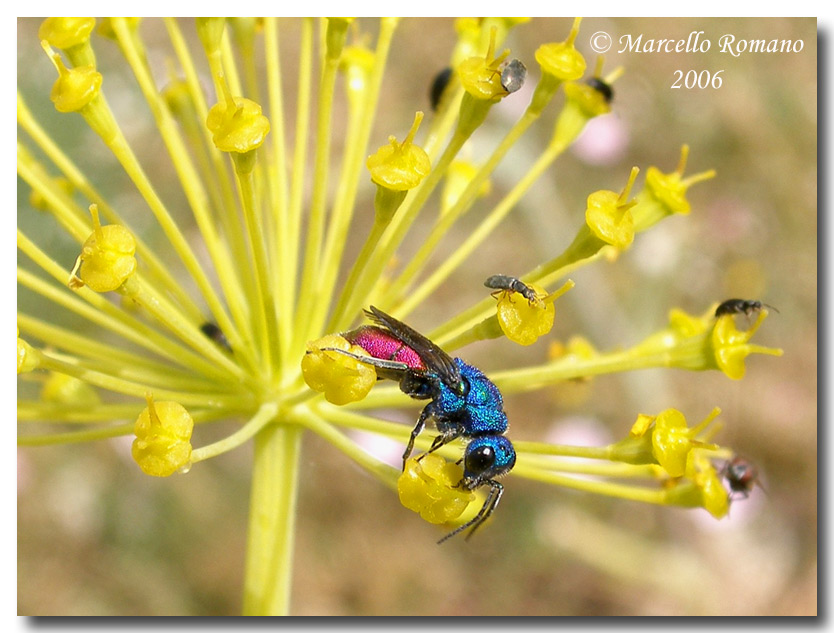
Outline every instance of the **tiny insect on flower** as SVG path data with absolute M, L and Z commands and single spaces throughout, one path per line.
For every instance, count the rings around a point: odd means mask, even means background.
M 532 304 L 540 301 L 539 293 L 516 277 L 498 274 L 489 277 L 484 283 L 486 287 L 497 290 L 493 295 L 494 297 L 502 291 L 509 291 L 519 293 Z
M 517 59 L 513 59 L 504 63 L 501 68 L 501 85 L 507 92 L 511 94 L 521 89 L 526 78 L 527 70 L 523 63 Z
M 585 82 L 592 88 L 603 96 L 604 100 L 609 104 L 613 101 L 614 93 L 612 86 L 603 80 L 597 77 L 592 77 Z
M 232 351 L 231 347 L 227 338 L 219 326 L 211 322 L 205 322 L 200 327 L 201 332 L 221 347 L 227 351 Z
M 726 315 L 743 314 L 749 317 L 753 314 L 761 311 L 764 306 L 772 309 L 778 313 L 779 311 L 774 307 L 757 300 L 730 299 L 721 303 L 715 310 L 715 317 L 720 317 Z

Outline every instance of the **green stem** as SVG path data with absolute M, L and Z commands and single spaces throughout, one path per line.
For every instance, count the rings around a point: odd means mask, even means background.
M 243 615 L 287 615 L 289 611 L 297 493 L 301 435 L 303 431 L 300 427 L 285 425 L 270 425 L 255 436 L 255 448 L 244 588 Z

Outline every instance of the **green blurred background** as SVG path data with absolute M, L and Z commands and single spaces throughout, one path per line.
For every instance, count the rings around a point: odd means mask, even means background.
M 817 28 L 816 19 L 584 19 L 576 44 L 593 68 L 589 37 L 599 31 L 648 39 L 685 39 L 694 30 L 713 43 L 708 53 L 626 53 L 608 52 L 604 73 L 622 65 L 611 115 L 594 121 L 577 144 L 550 169 L 476 257 L 408 320 L 425 332 L 483 296 L 482 281 L 492 273 L 520 274 L 563 250 L 582 221 L 587 195 L 596 189 L 622 189 L 632 165 L 657 167 L 672 172 L 684 142 L 691 146 L 687 175 L 714 168 L 718 176 L 691 189 L 692 215 L 665 221 L 639 238 L 616 262 L 597 264 L 572 276 L 578 286 L 557 303 L 557 325 L 548 337 L 525 349 L 502 339 L 474 345 L 458 353 L 488 372 L 544 361 L 549 341 L 582 334 L 601 350 L 630 345 L 665 325 L 670 307 L 701 314 L 711 303 L 733 297 L 759 299 L 776 307 L 754 342 L 784 349 L 784 357 L 750 356 L 745 379 L 733 382 L 716 372 L 649 371 L 597 378 L 581 392 L 561 389 L 506 398 L 512 438 L 601 444 L 624 436 L 638 414 L 678 408 L 692 424 L 720 405 L 724 427 L 717 439 L 758 464 L 763 485 L 719 522 L 703 511 L 661 508 L 586 495 L 507 477 L 506 494 L 494 521 L 473 540 L 434 545 L 439 532 L 402 507 L 390 492 L 318 437 L 305 437 L 292 610 L 297 615 L 809 615 L 817 613 Z M 186 475 L 159 480 L 142 475 L 129 458 L 130 438 L 93 444 L 21 449 L 18 455 L 18 613 L 24 615 L 232 615 L 240 613 L 251 454 L 249 446 L 203 464 Z M 395 37 L 371 148 L 393 135 L 403 138 L 417 109 L 428 111 L 427 88 L 449 57 L 455 38 L 451 19 L 422 19 L 402 22 Z M 18 87 L 37 116 L 118 207 L 142 207 L 132 187 L 78 115 L 57 115 L 47 98 L 55 73 L 37 42 L 38 20 L 18 21 Z M 175 191 L 174 175 L 129 70 L 112 42 L 95 42 L 107 96 L 159 192 Z M 540 19 L 515 28 L 506 44 L 530 69 L 526 89 L 495 107 L 468 149 L 475 163 L 488 154 L 526 105 L 539 71 L 533 55 L 540 43 L 565 39 L 571 19 Z M 492 190 L 443 243 L 438 262 L 529 168 L 548 140 L 560 96 L 537 124 L 508 155 L 492 179 Z M 18 180 L 19 224 L 70 262 L 73 245 L 34 214 L 28 205 L 29 188 Z M 721 54 L 717 39 L 726 33 L 741 39 L 802 40 L 800 53 Z M 146 19 L 140 30 L 160 79 L 169 52 L 161 22 Z M 286 101 L 292 103 L 297 25 L 291 20 L 281 35 Z M 724 71 L 719 89 L 671 89 L 677 71 Z M 360 249 L 371 218 L 360 213 L 347 258 Z M 359 209 L 371 210 L 373 189 L 367 182 L 360 193 Z M 417 411 L 387 415 L 410 425 Z M 37 310 L 32 297 L 19 293 L 19 306 Z M 173 207 L 185 208 L 177 192 L 164 198 Z M 419 243 L 419 234 L 403 252 L 404 259 Z

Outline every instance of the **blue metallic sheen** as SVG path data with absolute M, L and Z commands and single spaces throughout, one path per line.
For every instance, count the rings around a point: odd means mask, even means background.
M 440 383 L 439 393 L 427 407 L 431 407 L 438 431 L 444 432 L 453 425 L 462 425 L 465 435 L 471 436 L 486 433 L 504 433 L 508 427 L 507 417 L 502 408 L 503 400 L 499 390 L 480 370 L 466 363 L 459 358 L 454 358 L 455 364 L 460 368 L 463 381 L 468 387 L 463 397 L 444 383 Z
M 433 421 L 439 433 L 426 453 L 430 453 L 458 438 L 468 439 L 463 458 L 464 474 L 457 486 L 471 491 L 487 484 L 491 490 L 477 515 L 444 537 L 440 543 L 468 529 L 467 539 L 485 522 L 497 507 L 503 492 L 503 486 L 495 479 L 510 471 L 515 464 L 516 454 L 511 441 L 503 435 L 508 429 L 508 420 L 503 408 L 503 399 L 499 390 L 480 370 L 458 358 L 453 358 L 420 333 L 371 305 L 367 315 L 377 325 L 367 326 L 342 334 L 346 339 L 360 346 L 372 356 L 360 356 L 344 350 L 331 349 L 376 367 L 379 377 L 397 381 L 401 390 L 413 398 L 429 400 L 412 431 L 403 456 L 403 468 L 412 453 L 416 439 L 429 420 Z

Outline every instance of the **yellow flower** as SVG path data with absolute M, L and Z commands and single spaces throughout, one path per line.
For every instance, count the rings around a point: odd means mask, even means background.
M 58 54 L 52 56 L 53 62 L 60 75 L 53 86 L 50 97 L 57 110 L 64 113 L 81 111 L 97 97 L 101 88 L 103 77 L 94 67 L 90 65 L 67 69 Z
M 376 382 L 377 377 L 373 366 L 352 357 L 332 350 L 337 349 L 343 350 L 355 355 L 367 356 L 367 352 L 358 345 L 352 345 L 340 335 L 328 335 L 316 341 L 308 343 L 307 353 L 302 357 L 301 366 L 304 379 L 308 386 L 316 391 L 324 393 L 326 399 L 333 404 L 341 405 L 364 399 Z
M 747 331 L 740 331 L 736 327 L 733 315 L 729 314 L 717 317 L 710 341 L 714 355 L 714 361 L 717 367 L 732 379 L 739 380 L 744 377 L 746 369 L 744 361 L 748 355 L 755 353 L 777 356 L 781 356 L 783 350 L 748 344 L 748 342 L 767 316 L 767 310 L 762 310 L 755 323 Z
M 427 522 L 435 524 L 446 524 L 460 518 L 463 513 L 476 496 L 473 492 L 456 486 L 462 477 L 463 469 L 458 465 L 447 461 L 435 454 L 425 454 L 419 460 L 413 457 L 407 461 L 404 469 L 397 482 L 397 487 L 401 504 L 407 508 L 419 514 Z
M 246 153 L 261 146 L 270 130 L 269 120 L 263 116 L 261 106 L 249 99 L 238 97 L 231 100 L 224 100 L 212 107 L 208 114 L 206 125 L 211 132 L 214 144 L 220 150 L 226 152 Z
M 94 388 L 88 383 L 76 377 L 56 372 L 51 372 L 41 391 L 41 398 L 46 401 L 71 405 L 91 407 L 100 404 L 101 400 Z
M 690 452 L 686 468 L 686 475 L 701 492 L 703 500 L 702 505 L 711 515 L 718 519 L 722 518 L 729 513 L 730 497 L 722 482 L 720 473 L 716 470 L 708 456 L 702 451 L 695 450 Z
M 146 474 L 159 477 L 166 477 L 189 465 L 192 452 L 190 441 L 194 423 L 186 409 L 178 403 L 169 401 L 157 402 L 149 395 L 147 399 L 148 406 L 142 412 L 136 420 L 134 431 L 136 437 L 132 445 L 132 457 Z
M 79 17 L 55 17 L 44 20 L 38 31 L 39 38 L 46 41 L 52 46 L 62 49 L 69 49 L 87 42 L 96 24 L 95 18 Z
M 381 146 L 376 153 L 368 158 L 366 163 L 374 183 L 381 187 L 395 191 L 403 191 L 415 188 L 430 171 L 431 165 L 430 159 L 424 150 L 413 143 L 414 137 L 423 118 L 423 112 L 417 112 L 411 129 L 403 142 L 399 144 L 394 136 L 389 136 L 389 145 Z
M 122 226 L 116 225 L 100 226 L 96 205 L 91 205 L 90 210 L 93 217 L 94 231 L 83 244 L 81 254 L 76 262 L 79 278 L 75 278 L 75 269 L 70 277 L 69 286 L 75 289 L 85 285 L 97 292 L 106 292 L 118 289 L 136 270 L 137 263 L 134 256 L 136 248 L 135 240 L 129 230 Z
M 489 48 L 484 56 L 473 56 L 462 61 L 457 69 L 463 87 L 470 96 L 477 100 L 495 104 L 508 94 L 501 82 L 501 65 L 511 52 L 506 50 L 496 57 L 493 57 L 495 45 L 495 29 L 491 32 Z
M 555 315 L 554 300 L 575 286 L 570 280 L 554 293 L 548 294 L 544 288 L 535 284 L 526 284 L 527 288 L 535 293 L 535 298 L 531 300 L 523 297 L 520 293 L 510 289 L 499 291 L 497 306 L 497 318 L 502 331 L 512 341 L 522 345 L 529 345 L 551 330 L 554 322 Z
M 716 408 L 708 417 L 697 426 L 689 428 L 683 415 L 675 409 L 669 409 L 660 413 L 655 419 L 651 432 L 652 450 L 657 461 L 667 472 L 672 477 L 679 477 L 684 475 L 689 455 L 693 448 L 708 446 L 696 438 L 713 420 L 721 411 Z
M 442 195 L 441 213 L 445 213 L 451 209 L 458 201 L 468 186 L 474 179 L 479 169 L 469 161 L 461 160 L 456 160 L 451 163 L 445 180 Z M 480 184 L 477 194 L 479 198 L 490 194 L 491 187 L 490 182 L 487 180 Z
M 572 81 L 578 79 L 585 73 L 586 63 L 583 56 L 576 49 L 574 45 L 578 32 L 579 20 L 577 19 L 568 37 L 564 42 L 544 44 L 537 49 L 535 57 L 543 72 L 561 81 Z
M 636 201 L 628 201 L 630 191 L 639 170 L 635 167 L 632 171 L 628 182 L 624 190 L 619 194 L 613 191 L 603 190 L 592 193 L 587 199 L 586 222 L 594 234 L 602 241 L 622 251 L 630 246 L 634 238 L 635 230 L 634 220 L 631 213 L 631 208 L 635 206 Z
M 664 217 L 675 214 L 690 214 L 691 207 L 686 195 L 687 191 L 692 185 L 714 177 L 716 173 L 714 169 L 696 174 L 684 179 L 683 175 L 689 155 L 689 145 L 683 145 L 681 149 L 681 156 L 677 169 L 670 173 L 663 173 L 657 168 L 652 166 L 648 168 L 646 175 L 646 185 L 638 197 L 638 204 L 635 210 L 635 225 L 638 231 L 645 230 Z

